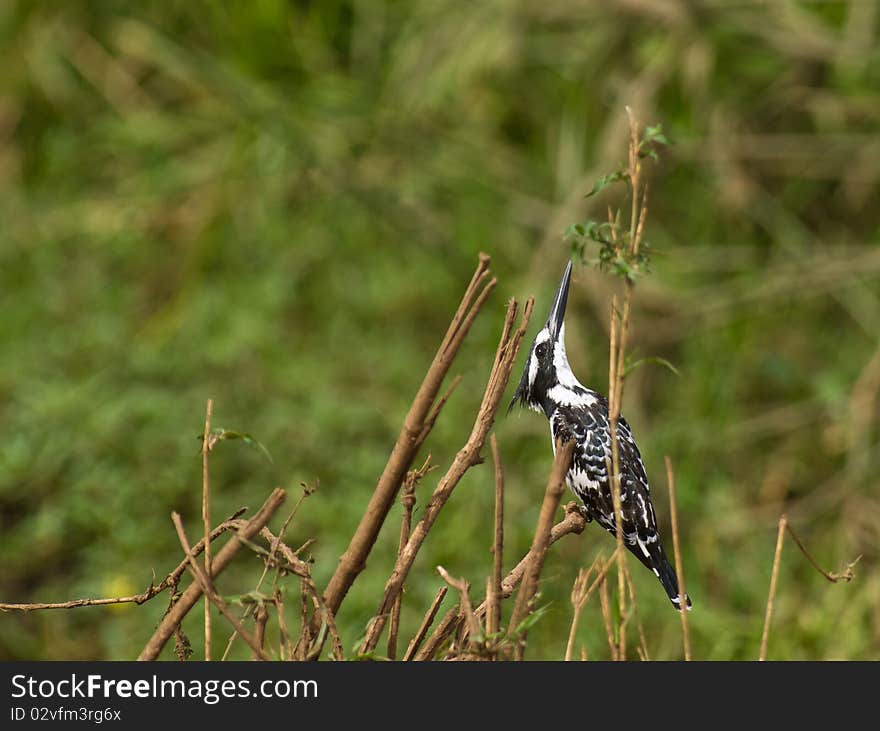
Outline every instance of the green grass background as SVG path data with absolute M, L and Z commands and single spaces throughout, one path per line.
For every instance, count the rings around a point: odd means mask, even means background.
M 662 526 L 670 543 L 663 455 L 675 464 L 695 658 L 744 659 L 757 657 L 778 516 L 784 510 L 817 559 L 833 570 L 861 553 L 855 582 L 831 586 L 786 542 L 768 654 L 772 659 L 880 658 L 880 499 L 878 495 L 880 383 L 880 70 L 879 3 L 644 0 L 515 2 L 349 1 L 70 2 L 10 2 L 0 9 L 0 601 L 53 601 L 140 591 L 180 560 L 169 512 L 180 510 L 192 537 L 200 532 L 200 434 L 207 397 L 215 400 L 214 425 L 253 433 L 272 453 L 274 464 L 240 443 L 222 443 L 212 460 L 214 516 L 260 505 L 272 486 L 321 482 L 288 530 L 292 545 L 316 536 L 314 575 L 326 583 L 365 506 L 416 390 L 481 251 L 491 254 L 498 285 L 454 366 L 464 377 L 425 448 L 444 469 L 466 438 L 490 367 L 508 297 L 537 296 L 536 320 L 544 316 L 568 253 L 561 233 L 620 199 L 619 185 L 585 200 L 593 181 L 625 159 L 627 103 L 645 123 L 661 123 L 674 144 L 650 170 L 648 238 L 656 249 L 651 275 L 638 283 L 630 352 L 670 359 L 680 376 L 658 367 L 639 368 L 628 380 L 623 406 L 645 458 Z M 162 596 L 141 607 L 0 615 L 0 657 L 7 659 L 134 658 L 167 606 Z M 409 578 L 403 612 L 403 637 L 409 639 L 438 586 L 437 563 L 481 588 L 491 568 L 492 462 L 469 471 L 439 519 Z M 507 565 L 528 549 L 551 459 L 546 422 L 526 412 L 495 423 L 507 477 Z M 593 525 L 553 547 L 540 590 L 550 609 L 530 634 L 530 658 L 561 658 L 571 614 L 569 591 L 578 568 L 613 546 L 611 538 Z M 610 278 L 579 267 L 569 302 L 568 353 L 581 381 L 606 390 Z M 346 650 L 351 653 L 376 605 L 397 548 L 398 504 L 338 619 Z M 653 577 L 632 561 L 642 620 L 652 658 L 680 658 L 680 623 Z M 608 657 L 598 606 L 586 608 L 578 637 L 592 659 Z M 262 565 L 250 557 L 224 573 L 220 588 L 228 595 L 251 590 Z M 200 657 L 200 611 L 184 625 Z M 440 471 L 418 490 L 422 506 Z

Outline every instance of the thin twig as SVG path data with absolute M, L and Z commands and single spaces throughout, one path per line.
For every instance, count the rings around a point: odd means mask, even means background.
M 482 633 L 482 629 L 473 611 L 469 596 L 469 583 L 462 579 L 457 579 L 453 577 L 441 566 L 437 566 L 436 570 L 444 580 L 448 584 L 459 592 L 460 598 L 460 610 L 463 615 L 472 639 L 477 639 Z
M 606 635 L 610 650 L 611 660 L 616 660 L 619 658 L 618 645 L 614 638 L 614 634 L 610 611 L 607 582 L 603 579 L 599 586 L 600 603 Z
M 539 580 L 547 550 L 554 517 L 565 488 L 565 476 L 570 467 L 575 445 L 573 438 L 565 443 L 557 438 L 554 449 L 555 456 L 536 527 L 530 552 L 531 558 L 523 578 L 510 621 L 508 633 L 511 637 L 515 636 L 520 625 L 531 613 L 531 603 L 537 590 Z M 524 634 L 516 638 L 515 654 L 517 659 L 522 659 L 525 643 Z
M 287 494 L 282 488 L 275 488 L 257 513 L 240 528 L 235 538 L 228 541 L 213 559 L 211 568 L 213 576 L 218 576 L 234 558 L 245 544 L 237 538 L 249 539 L 264 527 L 284 501 Z M 192 583 L 165 615 L 156 630 L 139 655 L 138 660 L 154 660 L 158 655 L 181 621 L 202 596 L 202 589 L 197 581 Z
M 678 527 L 677 506 L 673 468 L 670 457 L 666 456 L 665 462 L 669 494 L 671 523 L 673 538 L 673 545 L 675 557 L 675 566 L 679 590 L 679 604 L 683 636 L 684 661 L 691 661 L 691 649 L 688 614 L 686 603 L 687 594 L 679 538 Z
M 853 567 L 860 561 L 861 555 L 847 565 L 843 571 L 839 573 L 831 572 L 825 570 L 821 567 L 807 550 L 795 532 L 790 523 L 786 522 L 786 527 L 788 532 L 798 547 L 813 567 L 831 583 L 837 583 L 841 581 L 850 582 L 854 577 Z
M 580 568 L 572 588 L 571 601 L 573 608 L 573 612 L 572 621 L 570 625 L 569 634 L 564 657 L 564 661 L 571 661 L 573 652 L 574 642 L 581 611 L 585 603 L 585 595 L 588 581 L 593 570 L 597 562 L 602 560 L 601 554 L 588 569 Z
M 504 502 L 504 475 L 496 436 L 493 432 L 490 438 L 490 443 L 494 465 L 495 499 L 493 554 L 493 573 L 488 585 L 486 601 L 488 606 L 486 621 L 486 633 L 490 638 L 499 631 L 501 619 L 501 588 L 503 565 L 503 547 L 504 533 L 503 524 Z
M 280 589 L 276 589 L 273 599 L 278 619 L 279 631 L 279 656 L 281 660 L 290 660 L 293 656 L 293 648 L 286 622 L 284 610 L 283 597 L 282 593 Z
M 211 448 L 211 423 L 213 407 L 212 399 L 207 400 L 203 443 L 202 444 L 202 477 L 203 481 L 202 504 L 202 516 L 204 528 L 205 544 L 204 559 L 205 573 L 209 581 L 211 580 L 211 556 L 209 534 L 210 536 L 210 494 L 209 471 L 209 455 Z M 211 656 L 212 635 L 211 620 L 211 603 L 206 595 L 204 609 L 205 653 L 205 660 L 210 662 Z
M 425 426 L 432 404 L 473 321 L 497 282 L 494 277 L 487 282 L 490 257 L 481 253 L 478 265 L 449 327 L 410 407 L 394 447 L 361 520 L 324 593 L 326 606 L 331 613 L 336 614 L 349 589 L 366 564 L 366 560 L 375 543 L 381 528 L 393 504 L 404 476 L 426 435 Z M 319 620 L 313 616 L 313 625 Z
M 779 517 L 777 539 L 771 575 L 770 586 L 767 603 L 759 657 L 759 661 L 766 661 L 770 625 L 773 611 L 781 555 L 785 530 L 787 522 L 787 516 L 784 514 Z
M 262 585 L 268 573 L 270 565 L 288 527 L 305 499 L 314 493 L 315 489 L 302 482 L 303 491 L 293 508 L 285 520 L 276 538 L 270 542 L 269 560 L 264 563 L 264 567 L 254 589 L 254 593 L 259 592 Z M 237 636 L 237 632 L 232 632 L 220 661 L 225 661 L 231 650 Z M 253 610 L 254 605 L 248 605 L 242 613 L 240 621 L 244 621 Z M 304 548 L 300 548 L 293 554 L 298 555 Z M 309 539 L 304 547 L 315 540 Z
M 512 298 L 508 304 L 507 311 L 493 366 L 489 376 L 484 395 L 467 442 L 457 454 L 445 475 L 439 481 L 423 513 L 421 520 L 416 524 L 387 581 L 383 597 L 370 625 L 361 648 L 361 654 L 369 654 L 375 649 L 395 599 L 402 589 L 413 563 L 429 532 L 453 491 L 469 468 L 481 462 L 480 452 L 492 426 L 530 318 L 534 301 L 530 297 L 526 302 L 522 315 L 520 327 L 514 332 L 513 328 L 517 313 L 517 303 Z
M 446 641 L 461 625 L 463 618 L 458 608 L 451 608 L 443 618 L 421 650 L 413 658 L 420 661 L 431 659 Z M 565 506 L 566 517 L 554 526 L 550 535 L 549 544 L 552 545 L 566 535 L 582 533 L 586 526 L 586 520 L 576 503 L 572 501 Z M 532 555 L 530 550 L 506 576 L 501 585 L 501 598 L 509 598 L 518 586 L 531 559 Z M 484 617 L 487 610 L 487 604 L 484 600 L 474 612 L 478 618 Z
M 854 577 L 853 567 L 861 559 L 861 555 L 848 564 L 842 572 L 836 573 L 824 570 L 813 558 L 794 531 L 785 514 L 779 517 L 777 540 L 771 576 L 771 580 L 766 611 L 759 658 L 760 661 L 766 660 L 769 630 L 773 611 L 783 539 L 786 529 L 791 536 L 795 543 L 812 566 L 827 580 L 832 583 L 845 582 L 851 581 Z
M 606 562 L 601 553 L 586 572 L 580 571 L 572 592 L 572 602 L 575 609 L 575 613 L 570 630 L 569 645 L 566 650 L 565 660 L 569 660 L 580 612 L 594 592 L 605 580 L 608 572 L 616 560 L 616 548 Z M 589 587 L 584 590 L 585 584 L 581 587 L 578 583 L 581 579 L 581 574 L 586 573 L 583 579 L 584 583 L 592 571 L 598 565 L 598 572 Z
M 401 500 L 403 509 L 398 550 L 398 558 L 407 543 L 411 530 L 412 514 L 416 502 L 415 493 L 416 485 L 434 466 L 430 465 L 431 455 L 429 454 L 421 468 L 417 470 L 410 470 L 407 474 L 402 491 Z M 398 634 L 403 593 L 401 592 L 397 597 L 392 608 L 387 649 L 387 657 L 392 660 L 396 658 Z
M 151 583 L 149 587 L 139 594 L 121 597 L 105 598 L 86 598 L 54 603 L 0 603 L 0 611 L 19 611 L 23 612 L 44 610 L 67 609 L 91 606 L 103 606 L 126 603 L 143 604 L 168 589 L 175 589 L 183 573 L 187 570 L 189 560 L 185 559 L 158 584 Z M 247 510 L 242 507 L 229 518 L 214 528 L 210 535 L 210 541 L 214 540 L 226 531 L 237 529 L 238 525 L 235 519 Z M 203 552 L 205 543 L 203 538 L 193 548 L 193 553 L 197 556 Z
M 626 577 L 630 602 L 630 616 L 635 618 L 639 637 L 639 645 L 636 649 L 639 656 L 642 661 L 649 661 L 649 656 L 647 646 L 647 642 L 642 624 L 639 617 L 635 591 L 635 587 L 631 572 L 628 564 L 626 564 Z
M 447 587 L 443 586 L 438 591 L 423 619 L 417 632 L 410 642 L 408 647 L 403 657 L 404 662 L 412 660 L 420 648 L 425 636 L 430 628 L 435 618 L 440 606 L 448 591 Z
M 270 659 L 263 651 L 259 643 L 248 631 L 243 628 L 236 618 L 228 608 L 224 600 L 220 597 L 208 576 L 204 573 L 193 555 L 180 518 L 179 513 L 173 512 L 172 517 L 180 542 L 185 554 L 189 560 L 189 569 L 203 592 L 237 631 L 252 649 L 259 659 L 266 661 Z
M 263 650 L 265 638 L 265 630 L 269 615 L 268 610 L 263 602 L 260 602 L 254 616 L 255 622 L 255 633 L 254 638 L 256 643 L 260 650 Z M 252 659 L 256 660 L 260 659 L 255 652 Z

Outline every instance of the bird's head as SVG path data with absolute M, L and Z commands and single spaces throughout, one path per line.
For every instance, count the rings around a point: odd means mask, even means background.
M 568 364 L 564 339 L 565 332 L 564 323 L 572 266 L 569 260 L 564 272 L 546 322 L 542 329 L 537 333 L 528 356 L 520 382 L 508 409 L 508 414 L 517 402 L 537 411 L 541 411 L 551 389 L 558 385 L 570 387 L 577 383 Z

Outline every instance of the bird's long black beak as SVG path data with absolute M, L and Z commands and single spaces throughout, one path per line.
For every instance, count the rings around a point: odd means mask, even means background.
M 564 321 L 572 268 L 572 263 L 569 261 L 564 272 L 558 288 L 545 327 L 549 330 L 553 342 L 557 340 L 561 332 Z M 520 382 L 508 407 L 507 412 L 509 414 L 517 402 L 525 406 L 527 401 L 529 363 L 532 357 L 532 351 L 530 351 L 525 363 Z
M 566 267 L 561 280 L 548 317 L 546 325 L 550 332 L 552 338 L 555 342 L 558 338 L 563 326 L 567 303 L 571 274 L 573 262 L 569 261 Z

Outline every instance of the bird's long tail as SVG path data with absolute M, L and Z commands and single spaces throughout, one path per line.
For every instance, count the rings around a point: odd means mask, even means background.
M 644 565 L 655 573 L 676 610 L 681 611 L 682 604 L 676 572 L 667 557 L 661 543 L 657 541 L 647 544 L 647 556 L 639 545 L 629 546 L 631 551 Z M 692 604 L 690 597 L 686 595 L 684 604 L 687 610 L 691 610 Z

